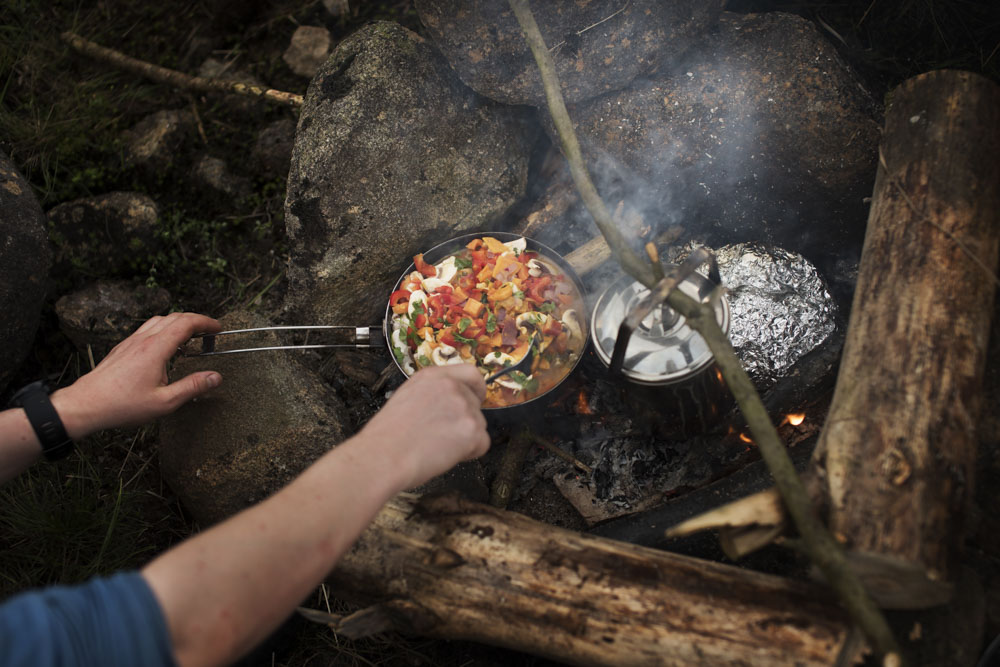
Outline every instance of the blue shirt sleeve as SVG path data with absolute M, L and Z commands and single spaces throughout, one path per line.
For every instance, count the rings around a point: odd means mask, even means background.
M 176 667 L 168 630 L 161 608 L 144 578 L 137 572 L 127 572 L 104 578 L 96 578 L 78 586 L 68 587 L 60 586 L 19 594 L 0 605 L 0 665 L 7 667 L 133 666 L 154 667 Z

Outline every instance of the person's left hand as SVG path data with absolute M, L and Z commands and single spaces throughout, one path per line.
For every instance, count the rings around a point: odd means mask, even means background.
M 196 333 L 214 333 L 222 330 L 218 322 L 206 316 L 193 313 L 173 313 L 166 316 L 153 317 L 140 326 L 133 334 L 119 344 L 89 373 L 81 377 L 72 385 L 53 393 L 52 401 L 71 438 L 79 438 L 100 429 L 137 425 L 168 414 L 190 399 L 218 385 L 222 377 L 215 371 L 196 372 L 169 384 L 166 363 L 176 352 L 178 347 Z

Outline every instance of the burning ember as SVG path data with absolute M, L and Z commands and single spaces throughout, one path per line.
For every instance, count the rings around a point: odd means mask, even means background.
M 803 423 L 805 419 L 805 413 L 792 413 L 786 415 L 784 421 L 781 423 L 787 423 L 793 426 L 797 426 Z

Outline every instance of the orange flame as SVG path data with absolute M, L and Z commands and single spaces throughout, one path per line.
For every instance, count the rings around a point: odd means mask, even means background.
M 750 437 L 743 433 L 739 433 L 739 439 L 744 442 L 747 443 L 753 443 L 753 441 Z
M 797 426 L 803 423 L 805 419 L 806 415 L 803 413 L 793 413 L 785 416 L 785 421 L 793 426 Z
M 581 390 L 577 396 L 576 411 L 579 414 L 590 415 L 594 412 L 590 409 L 588 398 L 585 391 Z

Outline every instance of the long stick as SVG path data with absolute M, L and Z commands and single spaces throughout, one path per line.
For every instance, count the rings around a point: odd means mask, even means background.
M 875 648 L 888 664 L 901 664 L 898 645 L 882 614 L 857 577 L 849 568 L 843 551 L 813 511 L 809 497 L 759 396 L 726 337 L 716 323 L 714 309 L 702 305 L 675 289 L 669 299 L 670 305 L 686 317 L 689 324 L 700 333 L 713 353 L 716 363 L 741 410 L 811 558 Z M 562 96 L 555 68 L 527 0 L 508 0 L 540 70 L 548 106 L 575 183 L 587 208 L 625 271 L 651 289 L 655 283 L 653 272 L 628 246 L 610 216 L 590 178 Z
M 91 42 L 72 32 L 61 33 L 61 38 L 73 48 L 83 54 L 114 65 L 158 82 L 181 88 L 213 92 L 231 93 L 263 99 L 268 101 L 293 107 L 301 107 L 303 103 L 303 95 L 265 88 L 251 84 L 193 76 L 136 59 L 119 52 Z

